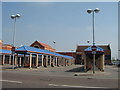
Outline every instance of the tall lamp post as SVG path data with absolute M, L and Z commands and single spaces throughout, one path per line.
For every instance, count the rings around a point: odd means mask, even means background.
M 15 14 L 17 15 L 11 15 L 11 18 L 14 19 L 14 26 L 13 35 L 13 39 L 12 52 L 13 58 L 12 63 L 13 61 L 12 65 L 12 69 L 14 69 L 14 60 L 15 48 L 15 37 L 16 25 L 16 19 L 20 17 L 20 14 Z
M 53 41 L 54 46 L 54 50 L 55 48 L 56 41 Z
M 95 59 L 96 49 L 95 42 L 94 29 L 94 23 L 95 19 L 94 14 L 99 12 L 101 10 L 98 8 L 94 9 L 95 10 L 91 9 L 88 9 L 87 11 L 90 15 L 92 13 L 93 20 L 92 18 L 93 24 L 93 44 L 92 48 L 93 60 L 93 75 L 95 72 Z
M 119 57 L 120 53 L 120 50 L 117 51 L 119 51 L 118 54 L 119 66 L 120 64 L 120 55 Z
M 53 41 L 55 51 L 56 53 L 56 48 L 55 50 L 56 46 L 55 48 L 56 41 Z M 54 61 L 54 59 L 56 64 L 55 56 L 54 57 L 53 63 Z
M 74 50 L 71 50 L 72 53 L 72 57 L 74 57 Z M 71 62 L 71 66 L 73 63 L 73 59 Z
M 73 56 L 73 51 L 75 50 L 71 50 L 72 54 L 72 58 Z

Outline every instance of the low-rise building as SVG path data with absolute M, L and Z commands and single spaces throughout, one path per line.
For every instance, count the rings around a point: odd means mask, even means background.
M 29 46 L 25 46 L 17 47 L 16 49 L 16 46 L 13 54 L 12 49 L 13 51 L 12 47 L 14 46 L 8 44 L 4 44 L 2 40 L 0 42 L 0 64 L 2 65 L 6 64 L 10 64 L 14 66 L 15 67 L 27 67 L 31 68 L 34 67 L 38 67 L 42 66 L 45 67 L 52 66 L 50 67 L 59 66 L 68 66 L 73 64 L 74 58 L 69 56 L 63 55 L 56 53 L 55 54 L 55 49 L 54 49 L 50 46 L 46 44 L 41 43 L 37 41 L 36 41 Z
M 76 64 L 81 64 L 82 63 L 83 65 L 84 61 L 84 50 L 89 47 L 91 46 L 89 45 L 78 45 L 76 50 L 77 51 L 75 52 L 80 54 L 76 54 L 76 58 L 75 61 L 76 59 Z M 108 45 L 96 45 L 99 47 L 103 49 L 104 50 L 105 62 L 103 63 L 107 64 L 111 64 L 111 51 L 109 43 Z
M 40 41 L 36 41 L 34 42 L 29 46 L 41 49 L 48 50 L 53 52 L 57 51 L 49 45 L 48 45 L 44 43 L 38 42 Z
M 6 44 L 3 43 L 3 40 L 0 40 L 0 49 L 8 50 L 12 50 L 12 45 Z
M 83 65 L 84 63 L 84 57 L 85 53 L 84 50 L 89 47 L 91 46 L 89 45 L 77 45 L 76 52 L 65 52 L 61 51 L 57 52 L 57 53 L 65 55 L 72 56 L 75 58 L 75 64 L 79 64 Z M 111 64 L 111 51 L 109 43 L 108 45 L 96 45 L 99 47 L 103 49 L 104 50 L 105 62 L 103 63 L 107 64 Z

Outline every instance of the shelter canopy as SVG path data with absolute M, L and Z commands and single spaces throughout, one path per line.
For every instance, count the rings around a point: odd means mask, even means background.
M 15 51 L 16 53 L 21 54 L 28 54 L 32 53 L 39 54 L 43 54 L 50 55 L 57 56 L 65 58 L 74 59 L 73 57 L 59 54 L 57 53 L 46 50 L 36 48 L 28 46 L 24 46 L 17 48 Z
M 0 49 L 0 54 L 11 54 L 13 52 L 9 50 Z
M 98 46 L 96 46 L 96 54 L 103 54 L 104 53 L 104 49 Z M 85 53 L 87 54 L 91 54 L 92 52 L 92 46 L 89 47 L 85 49 L 84 50 Z

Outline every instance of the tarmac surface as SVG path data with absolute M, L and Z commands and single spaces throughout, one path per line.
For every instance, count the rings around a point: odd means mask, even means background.
M 21 68 L 11 69 L 12 66 L 8 65 L 4 65 L 1 70 L 2 74 L 1 80 L 0 82 L 2 82 L 2 87 L 5 88 L 105 88 L 118 88 L 118 76 L 119 68 L 115 66 L 105 66 L 105 71 L 103 72 L 101 72 L 97 70 L 96 70 L 94 75 L 92 72 L 92 71 L 87 72 L 87 73 L 83 71 L 83 66 L 81 65 L 64 66 L 56 67 L 48 67 L 46 68 L 42 67 L 29 69 L 27 68 Z

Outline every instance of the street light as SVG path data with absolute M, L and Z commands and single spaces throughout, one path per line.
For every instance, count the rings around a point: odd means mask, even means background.
M 90 40 L 88 40 L 87 42 L 89 45 L 90 41 Z
M 74 57 L 74 50 L 71 50 L 72 53 L 72 57 Z M 71 66 L 73 63 L 73 61 L 71 61 Z
M 16 18 L 20 18 L 20 14 L 15 14 L 17 15 L 11 15 L 11 18 L 14 19 L 14 24 L 13 37 L 13 43 L 12 50 L 13 60 L 13 64 L 12 69 L 14 69 L 14 59 L 15 47 L 15 37 L 16 25 L 15 27 L 16 22 Z
M 72 58 L 73 56 L 73 54 L 74 50 L 71 50 L 72 54 Z
M 54 50 L 55 48 L 56 41 L 53 41 L 54 46 Z
M 94 19 L 94 13 L 97 13 L 101 10 L 98 8 L 94 9 L 95 10 L 91 9 L 88 9 L 87 11 L 90 15 L 92 12 L 93 18 L 93 46 L 92 47 L 93 51 L 92 49 L 93 59 L 93 75 L 95 72 L 95 60 L 96 48 L 95 43 L 94 30 L 94 21 L 95 17 Z
M 94 9 L 96 10 L 88 9 L 87 11 L 90 15 L 92 12 L 93 16 L 93 45 L 95 45 L 95 44 L 94 40 L 95 42 L 94 35 L 94 13 L 97 13 L 101 10 L 98 8 Z

